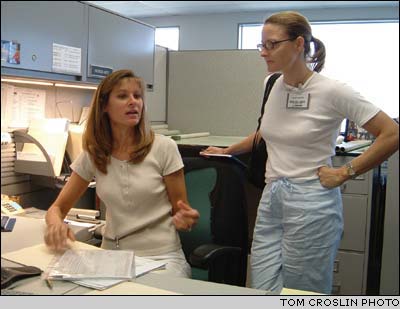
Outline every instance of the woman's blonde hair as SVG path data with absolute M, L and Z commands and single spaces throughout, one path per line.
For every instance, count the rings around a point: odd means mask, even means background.
M 326 54 L 325 47 L 322 41 L 312 36 L 312 32 L 311 27 L 306 17 L 296 12 L 292 11 L 284 11 L 272 15 L 265 20 L 264 24 L 275 24 L 281 26 L 285 28 L 287 33 L 290 38 L 296 38 L 300 36 L 304 38 L 304 54 L 307 62 L 311 63 L 313 71 L 320 72 L 324 66 Z M 311 42 L 315 43 L 314 44 L 314 51 L 311 55 Z
M 132 129 L 135 131 L 135 147 L 130 156 L 130 163 L 137 163 L 142 162 L 151 149 L 154 139 L 154 133 L 151 129 L 146 117 L 146 110 L 144 102 L 144 82 L 130 70 L 118 70 L 104 78 L 98 87 L 93 97 L 86 127 L 83 136 L 83 149 L 88 152 L 96 168 L 107 175 L 107 165 L 109 164 L 113 146 L 113 140 L 110 121 L 108 114 L 105 110 L 109 100 L 110 94 L 116 85 L 124 78 L 132 78 L 139 86 L 143 100 L 143 106 L 141 118 L 137 126 Z

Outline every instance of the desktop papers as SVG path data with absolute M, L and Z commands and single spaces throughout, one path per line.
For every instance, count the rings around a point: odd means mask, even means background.
M 135 257 L 135 273 L 136 277 L 141 276 L 153 270 L 160 269 L 165 267 L 166 263 L 161 261 L 155 261 L 148 259 L 139 257 Z M 103 279 L 84 279 L 82 280 L 73 280 L 73 282 L 80 285 L 98 290 L 104 290 L 123 282 L 127 280 Z
M 132 279 L 135 275 L 134 252 L 125 250 L 75 250 L 69 249 L 63 253 L 65 254 L 55 256 L 55 257 L 44 272 L 44 277 L 47 279 L 61 280 L 92 279 Z
M 23 265 L 30 265 L 38 267 L 43 270 L 49 266 L 55 257 L 55 254 L 49 250 L 45 244 L 40 244 L 31 247 L 27 247 L 19 250 L 2 254 L 2 258 L 19 263 Z M 143 258 L 135 256 L 135 276 L 138 277 L 156 269 L 159 269 L 165 266 L 165 262 L 161 262 Z M 114 285 L 126 280 L 118 279 L 111 280 L 107 279 L 84 279 L 80 280 L 75 280 L 72 282 L 96 289 L 103 290 Z M 70 243 L 72 249 L 77 250 L 83 249 L 95 251 L 102 251 L 103 249 L 77 241 Z

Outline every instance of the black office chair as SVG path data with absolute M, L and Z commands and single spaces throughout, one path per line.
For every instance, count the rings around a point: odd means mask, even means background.
M 192 268 L 192 278 L 196 279 L 241 286 L 245 286 L 246 280 L 248 245 L 248 227 L 246 201 L 244 186 L 245 177 L 243 166 L 228 158 L 218 158 L 210 159 L 199 157 L 184 157 L 185 170 L 185 178 L 189 202 L 191 206 L 199 211 L 200 219 L 191 232 L 181 232 L 180 234 L 183 250 Z

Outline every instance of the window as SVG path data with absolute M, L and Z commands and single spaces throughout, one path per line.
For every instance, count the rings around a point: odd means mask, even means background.
M 172 50 L 179 50 L 179 27 L 157 27 L 155 33 L 155 44 L 168 48 Z
M 359 92 L 368 100 L 379 107 L 392 118 L 399 116 L 399 86 L 399 25 L 397 21 L 396 23 L 380 23 L 314 24 L 312 26 L 314 36 L 322 41 L 326 48 L 326 60 L 324 69 L 322 71 L 323 74 L 332 78 L 343 81 Z
M 261 42 L 261 32 L 262 30 L 263 24 L 239 24 L 239 32 L 238 45 L 238 49 L 255 49 L 257 48 L 257 44 Z
M 342 23 L 312 23 L 313 35 L 324 43 L 327 55 L 324 68 L 321 73 L 331 78 L 343 81 L 359 92 L 368 100 L 379 107 L 392 118 L 399 117 L 399 86 L 399 22 L 368 22 Z M 255 49 L 257 44 L 261 41 L 262 24 L 241 24 L 239 28 L 239 49 Z

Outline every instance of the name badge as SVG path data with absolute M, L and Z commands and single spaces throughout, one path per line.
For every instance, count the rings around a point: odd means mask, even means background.
M 309 108 L 310 94 L 308 93 L 301 93 L 303 94 L 295 93 L 288 93 L 287 96 L 287 106 L 286 104 L 287 109 L 307 109 Z

